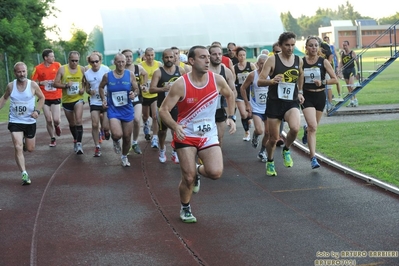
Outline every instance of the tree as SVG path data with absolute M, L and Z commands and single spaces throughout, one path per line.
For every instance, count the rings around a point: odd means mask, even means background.
M 338 8 L 338 14 L 340 14 L 341 19 L 346 20 L 352 20 L 352 22 L 353 22 L 358 19 L 365 18 L 367 17 L 362 17 L 358 12 L 354 11 L 354 8 L 347 0 L 346 5 L 339 5 Z
M 77 28 L 73 28 L 71 34 L 72 32 L 72 36 L 70 40 L 68 41 L 60 40 L 59 45 L 63 48 L 66 53 L 68 53 L 71 51 L 77 51 L 80 53 L 81 57 L 80 63 L 82 64 L 86 64 L 87 63 L 84 59 L 85 55 L 88 53 L 89 49 L 93 46 L 93 42 L 88 38 L 88 34 L 86 33 L 82 30 Z
M 288 10 L 288 13 L 282 13 L 280 16 L 282 23 L 286 31 L 290 31 L 294 33 L 298 36 L 299 35 L 301 35 L 301 31 L 296 19 L 295 18 L 294 19 L 292 15 Z
M 389 25 L 398 24 L 399 22 L 399 12 L 396 12 L 396 14 L 392 16 L 384 18 L 383 18 L 379 20 L 378 21 L 380 25 Z
M 30 69 L 34 63 L 32 53 L 36 51 L 42 51 L 44 47 L 47 47 L 48 43 L 45 37 L 46 28 L 43 24 L 43 18 L 52 15 L 56 9 L 53 6 L 54 0 L 1 0 L 0 11 L 0 49 L 1 57 L 5 59 L 7 58 L 10 65 L 12 65 L 18 61 L 24 61 Z M 0 64 L 0 76 L 2 77 L 6 76 L 5 72 L 6 66 Z M 0 80 L 0 86 L 4 86 L 6 81 Z M 9 73 L 11 77 L 13 69 L 9 66 Z

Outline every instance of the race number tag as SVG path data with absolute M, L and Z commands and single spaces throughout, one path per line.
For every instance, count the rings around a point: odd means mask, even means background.
M 260 105 L 266 105 L 268 90 L 267 88 L 263 88 L 261 89 L 256 89 L 254 90 L 255 98 L 255 102 Z
M 278 90 L 278 98 L 284 100 L 293 100 L 293 98 L 295 87 L 296 84 L 294 83 L 279 82 L 277 90 Z
M 114 106 L 116 106 L 117 107 L 126 105 L 128 103 L 128 99 L 126 91 L 120 91 L 116 92 L 112 92 L 112 99 Z
M 53 80 L 47 80 L 47 83 L 44 87 L 45 90 L 48 91 L 56 91 L 57 89 L 53 87 Z
M 97 90 L 94 96 L 95 99 L 97 100 L 101 100 L 100 95 L 98 92 Z
M 205 119 L 198 121 L 194 121 L 193 124 L 193 132 L 198 135 L 201 136 L 205 135 L 206 133 L 211 131 L 212 129 L 211 119 Z
M 26 113 L 28 108 L 28 102 L 15 102 L 13 107 L 15 115 L 18 116 L 25 116 Z
M 73 82 L 71 86 L 67 89 L 67 95 L 77 95 L 79 92 L 79 82 Z
M 245 72 L 243 73 L 238 73 L 237 76 L 238 82 L 239 84 L 243 84 L 245 80 L 250 73 L 249 72 Z
M 304 71 L 305 83 L 314 83 L 314 80 L 321 80 L 321 77 L 320 68 L 305 68 Z

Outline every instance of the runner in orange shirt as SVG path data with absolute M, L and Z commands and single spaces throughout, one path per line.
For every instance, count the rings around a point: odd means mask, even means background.
M 54 53 L 51 49 L 46 49 L 42 52 L 43 62 L 35 67 L 32 76 L 31 80 L 32 80 L 38 83 L 45 97 L 45 103 L 43 107 L 43 110 L 46 121 L 47 130 L 51 138 L 50 147 L 56 147 L 56 141 L 55 134 L 60 137 L 61 133 L 60 125 L 61 115 L 60 106 L 62 94 L 62 89 L 57 88 L 53 87 L 53 83 L 58 70 L 61 65 L 59 62 L 55 62 L 55 58 Z

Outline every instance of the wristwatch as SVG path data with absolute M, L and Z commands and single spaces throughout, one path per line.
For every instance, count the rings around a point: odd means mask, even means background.
M 235 122 L 236 122 L 236 115 L 231 115 L 227 117 L 231 119 Z
M 34 112 L 38 112 L 37 113 L 39 116 L 41 112 L 40 111 L 40 110 L 35 109 Z

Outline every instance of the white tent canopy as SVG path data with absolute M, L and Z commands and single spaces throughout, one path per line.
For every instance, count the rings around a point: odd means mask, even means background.
M 139 47 L 143 50 L 148 47 L 153 47 L 158 53 L 175 45 L 182 50 L 186 50 L 195 45 L 209 45 L 214 41 L 218 41 L 225 47 L 229 41 L 241 46 L 250 47 L 259 47 L 273 44 L 284 30 L 279 15 L 272 6 L 264 1 L 263 3 L 256 1 L 247 1 L 239 3 L 219 1 L 210 2 L 203 2 L 185 1 L 186 5 L 177 5 L 173 2 L 169 2 L 155 5 L 145 1 L 140 1 L 142 5 L 135 3 L 135 6 L 124 6 L 102 9 L 101 11 L 105 51 L 105 55 L 114 54 L 126 48 L 136 51 Z

